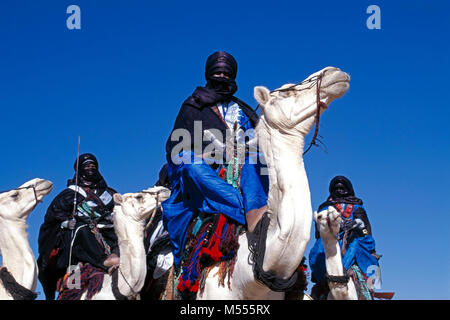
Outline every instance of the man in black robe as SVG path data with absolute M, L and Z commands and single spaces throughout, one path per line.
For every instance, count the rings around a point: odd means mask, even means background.
M 205 138 L 205 130 L 219 132 L 222 139 L 230 132 L 237 128 L 242 129 L 245 133 L 252 132 L 258 123 L 259 117 L 255 111 L 243 101 L 233 96 L 237 90 L 236 78 L 237 72 L 237 62 L 231 54 L 223 51 L 219 51 L 210 55 L 207 60 L 205 66 L 206 85 L 197 87 L 193 93 L 183 103 L 176 118 L 174 126 L 166 144 L 166 156 L 168 164 L 168 178 L 172 194 L 170 198 L 163 203 L 163 216 L 174 250 L 175 265 L 179 263 L 184 246 L 185 234 L 190 219 L 198 212 L 213 214 L 221 213 L 239 223 L 246 225 L 251 232 L 267 208 L 267 200 L 268 178 L 260 176 L 257 166 L 246 162 L 241 168 L 227 169 L 227 172 L 239 173 L 239 177 L 232 183 L 225 181 L 219 176 L 224 163 L 216 162 L 219 158 L 214 156 L 214 163 L 207 163 L 208 148 L 212 143 Z M 185 142 L 181 136 L 186 133 L 189 138 Z M 200 124 L 201 130 L 197 129 L 196 124 Z M 222 145 L 228 141 L 221 140 Z
M 259 119 L 258 115 L 250 106 L 233 95 L 237 90 L 237 85 L 235 80 L 237 73 L 237 63 L 233 56 L 223 51 L 218 51 L 208 57 L 205 67 L 205 71 L 206 85 L 197 87 L 193 93 L 184 101 L 176 118 L 174 126 L 166 144 L 166 153 L 167 161 L 171 162 L 171 155 L 174 148 L 178 141 L 172 141 L 172 133 L 178 129 L 185 129 L 189 132 L 191 137 L 194 138 L 194 121 L 201 121 L 203 134 L 204 130 L 217 129 L 221 131 L 223 137 L 225 137 L 227 128 L 230 129 L 224 118 L 223 112 L 218 107 L 223 103 L 235 102 L 249 119 L 249 124 L 255 129 Z M 202 151 L 200 150 L 194 150 L 194 139 L 191 139 L 190 151 Z M 206 141 L 203 141 L 202 150 L 210 143 Z
M 356 197 L 351 181 L 347 178 L 343 176 L 336 176 L 330 181 L 329 188 L 329 195 L 326 201 L 319 206 L 318 212 L 325 210 L 332 205 L 340 214 L 342 220 L 338 237 L 341 243 L 342 263 L 345 271 L 349 273 L 356 272 L 362 273 L 366 278 L 370 276 L 368 273 L 372 271 L 371 267 L 377 267 L 380 256 L 376 253 L 375 246 L 375 241 L 372 236 L 372 229 L 366 212 L 363 206 L 363 202 L 360 198 Z M 324 248 L 317 225 L 315 225 L 315 234 L 316 242 L 310 252 L 309 257 L 310 266 L 312 271 L 311 279 L 314 284 L 311 293 L 314 299 L 327 296 L 329 290 L 326 275 L 326 269 Z M 372 299 L 373 290 L 369 290 L 367 286 L 364 282 L 354 281 L 360 299 Z
M 329 198 L 318 207 L 318 213 L 329 206 L 334 206 L 341 214 L 344 218 L 348 218 L 352 212 L 353 214 L 353 221 L 357 221 L 359 228 L 356 230 L 360 230 L 365 235 L 372 235 L 371 226 L 366 212 L 363 206 L 363 201 L 355 196 L 354 188 L 350 180 L 343 176 L 336 176 L 330 181 L 329 188 Z M 343 210 L 342 206 L 346 206 L 348 212 L 351 207 L 355 210 L 354 211 L 347 213 Z M 317 239 L 321 236 L 316 226 L 315 231 L 315 238 Z
M 79 171 L 77 180 L 76 172 L 74 178 L 69 180 L 66 189 L 56 196 L 49 206 L 39 233 L 38 243 L 39 247 L 39 255 L 38 259 L 39 275 L 47 300 L 53 300 L 55 296 L 56 284 L 57 280 L 65 274 L 69 265 L 73 265 L 79 262 L 87 263 L 107 271 L 110 267 L 119 263 L 119 250 L 112 220 L 112 214 L 114 206 L 113 195 L 116 191 L 108 186 L 98 170 L 98 161 L 94 155 L 87 153 L 79 156 L 78 165 Z M 77 170 L 77 160 L 74 165 L 75 172 Z M 73 241 L 72 250 L 70 248 Z

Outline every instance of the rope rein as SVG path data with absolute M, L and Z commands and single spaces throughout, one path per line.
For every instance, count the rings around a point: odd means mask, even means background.
M 288 87 L 274 90 L 269 93 L 271 94 L 277 92 L 300 91 L 307 90 L 312 88 L 316 85 L 316 105 L 317 105 L 315 117 L 315 127 L 313 139 L 307 149 L 303 152 L 303 156 L 310 150 L 313 145 L 317 146 L 316 139 L 318 134 L 319 126 L 320 114 L 321 108 L 327 108 L 327 105 L 323 102 L 320 101 L 320 90 L 323 77 L 326 71 L 326 70 L 321 73 L 308 79 L 296 84 L 294 84 Z M 310 83 L 307 87 L 298 89 L 295 87 L 302 85 Z
M 127 280 L 120 267 L 113 272 L 112 277 L 112 290 L 114 295 L 117 300 L 128 300 L 129 298 L 134 299 L 138 296 L 139 292 L 135 292 L 133 288 Z M 118 273 L 120 273 L 123 279 L 128 286 L 131 292 L 132 292 L 132 296 L 128 297 L 122 294 L 119 289 L 118 286 Z M 150 226 L 153 221 L 157 211 L 160 205 L 159 197 L 159 193 L 163 190 L 160 190 L 156 192 L 156 205 L 154 210 L 144 230 L 145 230 Z M 143 193 L 155 194 L 155 192 L 143 191 Z M 126 241 L 128 240 L 123 240 Z
M 36 191 L 36 186 L 34 185 L 29 185 L 31 186 L 24 187 L 20 187 L 12 189 L 11 189 L 0 191 L 0 195 L 2 193 L 4 193 L 17 190 L 23 190 L 32 188 L 33 190 L 35 201 L 36 202 L 35 206 L 41 202 L 43 201 L 38 199 Z

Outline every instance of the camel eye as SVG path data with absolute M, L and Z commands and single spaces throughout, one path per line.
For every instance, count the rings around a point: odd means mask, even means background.
M 11 198 L 15 200 L 16 199 L 19 197 L 19 192 L 16 191 L 16 192 L 10 195 Z
M 141 201 L 143 198 L 143 196 L 141 195 L 139 195 L 135 197 L 136 200 Z

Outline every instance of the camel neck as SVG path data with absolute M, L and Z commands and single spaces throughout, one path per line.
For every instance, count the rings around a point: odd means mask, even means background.
M 337 239 L 333 235 L 327 234 L 328 235 L 320 234 L 323 242 L 325 254 L 325 262 L 327 274 L 333 276 L 345 276 L 345 272 L 342 263 L 341 248 Z M 329 298 L 340 300 L 357 300 L 358 297 L 353 280 L 350 278 L 347 284 L 343 285 L 338 283 L 329 282 L 330 294 Z
M 344 274 L 343 265 L 342 267 L 341 249 L 337 239 L 330 235 L 321 235 L 324 247 L 326 257 L 326 261 L 325 259 L 327 273 L 334 276 L 343 276 Z
M 304 139 L 279 133 L 273 131 L 271 139 L 278 142 L 272 144 L 267 161 L 270 183 L 268 202 L 271 221 L 268 232 L 266 246 L 266 251 L 263 269 L 275 272 L 277 276 L 285 278 L 290 277 L 301 262 L 309 237 L 312 220 L 312 211 L 308 181 L 305 170 L 302 155 Z
M 37 267 L 34 256 L 30 247 L 26 231 L 27 224 L 21 220 L 15 220 L 13 221 L 0 218 L 0 244 L 3 266 L 8 268 L 8 270 L 19 284 L 28 289 L 34 291 L 36 287 L 37 273 Z
M 122 276 L 119 276 L 119 288 L 121 293 L 126 296 L 131 296 L 141 288 L 145 279 L 146 264 L 145 263 L 145 250 L 143 241 L 144 227 L 143 222 L 131 221 L 125 217 L 122 212 L 118 213 L 117 210 L 122 210 L 120 206 L 116 206 L 115 211 L 114 220 L 119 244 L 120 256 L 120 272 Z

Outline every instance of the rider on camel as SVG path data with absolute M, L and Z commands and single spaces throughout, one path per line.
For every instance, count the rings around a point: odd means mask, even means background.
M 195 89 L 192 95 L 185 100 L 180 109 L 171 134 L 166 142 L 166 150 L 170 187 L 172 191 L 171 197 L 163 203 L 163 219 L 170 236 L 173 250 L 175 265 L 179 265 L 185 241 L 187 227 L 192 218 L 199 213 L 211 215 L 222 214 L 252 231 L 256 224 L 267 209 L 267 199 L 268 177 L 260 175 L 258 164 L 251 164 L 247 152 L 245 156 L 245 162 L 232 172 L 240 177 L 238 187 L 220 177 L 220 172 L 227 166 L 219 161 L 208 161 L 208 156 L 215 155 L 215 159 L 223 160 L 221 156 L 217 157 L 217 152 L 206 152 L 212 143 L 206 136 L 205 130 L 215 131 L 219 137 L 226 137 L 229 132 L 238 128 L 252 137 L 252 131 L 257 125 L 259 118 L 258 114 L 244 102 L 234 96 L 237 89 L 236 79 L 237 71 L 237 63 L 232 55 L 223 51 L 213 53 L 207 58 L 205 69 L 206 86 Z M 180 137 L 186 134 L 190 137 L 179 142 Z
M 366 280 L 371 276 L 378 276 L 378 274 L 371 275 L 378 267 L 378 260 L 380 256 L 376 254 L 375 247 L 375 241 L 373 237 L 370 223 L 363 205 L 363 201 L 356 197 L 351 181 L 343 176 L 336 176 L 331 181 L 329 187 L 329 196 L 326 201 L 319 206 L 318 211 L 326 210 L 329 206 L 333 206 L 340 214 L 342 220 L 339 233 L 339 242 L 342 252 L 342 261 L 344 269 L 350 274 L 354 274 L 357 278 Z M 315 284 L 311 292 L 314 299 L 319 299 L 326 296 L 328 288 L 326 280 L 325 253 L 323 243 L 316 225 L 315 232 L 316 242 L 310 252 L 309 257 L 309 261 L 311 269 L 311 280 Z M 365 281 L 354 281 L 359 295 L 360 299 L 372 299 L 372 290 L 366 285 Z
M 71 266 L 79 262 L 88 263 L 95 267 L 100 268 L 106 271 L 119 263 L 119 249 L 115 232 L 113 227 L 112 216 L 114 205 L 113 196 L 116 191 L 108 186 L 99 171 L 98 161 L 94 155 L 87 153 L 79 156 L 78 163 L 79 172 L 77 180 L 76 173 L 73 179 L 68 180 L 67 188 L 55 197 L 48 209 L 43 223 L 40 229 L 38 242 L 39 246 L 39 256 L 38 260 L 39 278 L 43 286 L 47 300 L 54 300 L 57 280 L 65 274 L 69 265 L 69 257 L 71 252 Z M 77 160 L 73 166 L 77 172 Z M 74 201 L 77 205 L 74 211 Z

